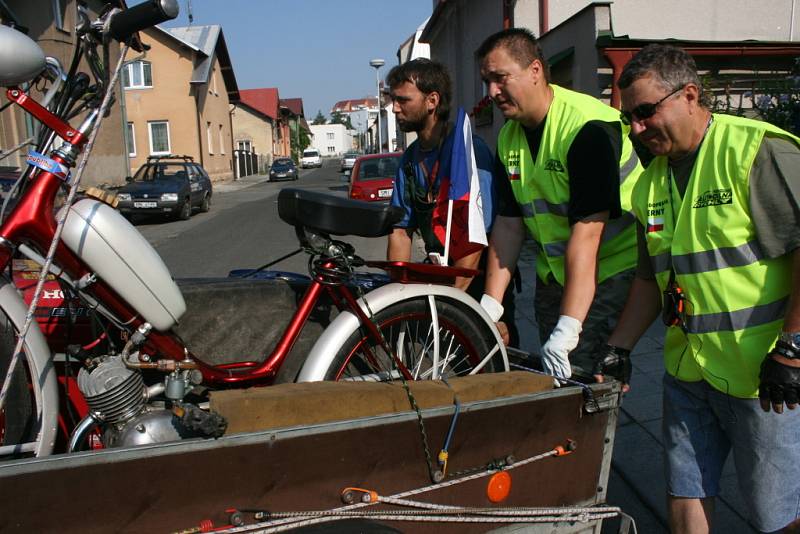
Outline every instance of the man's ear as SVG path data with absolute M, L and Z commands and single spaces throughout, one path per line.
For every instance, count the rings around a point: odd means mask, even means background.
M 689 83 L 684 87 L 683 92 L 687 101 L 691 106 L 696 107 L 701 105 L 701 91 L 699 87 L 693 83 Z
M 544 68 L 542 62 L 538 59 L 534 59 L 528 66 L 527 68 L 528 69 L 536 81 L 544 79 Z
M 426 108 L 428 112 L 434 112 L 438 107 L 440 100 L 440 94 L 436 91 L 427 94 L 425 98 L 426 104 Z

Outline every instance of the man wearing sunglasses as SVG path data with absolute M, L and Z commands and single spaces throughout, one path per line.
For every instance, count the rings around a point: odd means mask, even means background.
M 595 374 L 611 373 L 628 383 L 630 368 L 621 367 L 627 361 L 604 345 L 625 300 L 636 263 L 635 221 L 630 211 L 630 194 L 641 168 L 618 111 L 592 97 L 550 84 L 548 67 L 536 38 L 526 29 L 514 28 L 491 35 L 478 50 L 482 76 L 490 97 L 508 120 L 499 134 L 497 147 L 498 179 L 498 214 L 490 242 L 486 290 L 481 302 L 495 321 L 500 315 L 499 301 L 516 264 L 527 229 L 536 244 L 537 283 L 534 304 L 542 347 L 542 367 L 554 376 L 592 382 Z M 596 361 L 598 353 L 608 357 Z
M 800 139 L 765 122 L 711 113 L 705 103 L 694 60 L 684 51 L 671 46 L 648 45 L 625 66 L 618 83 L 622 93 L 622 116 L 637 137 L 655 157 L 634 187 L 632 204 L 638 221 L 639 255 L 637 274 L 622 315 L 609 343 L 630 350 L 660 312 L 668 326 L 664 348 L 663 424 L 669 519 L 672 532 L 709 532 L 723 465 L 732 448 L 739 484 L 753 526 L 761 531 L 800 532 L 800 410 L 795 410 L 800 389 Z

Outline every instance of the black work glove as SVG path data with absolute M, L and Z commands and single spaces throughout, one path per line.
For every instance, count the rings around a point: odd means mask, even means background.
M 794 367 L 775 360 L 770 353 L 762 362 L 760 374 L 759 397 L 763 411 L 769 411 L 771 406 L 776 413 L 782 413 L 784 403 L 791 409 L 795 408 L 800 398 L 800 367 Z
M 593 375 L 597 378 L 609 375 L 626 385 L 630 383 L 630 379 L 632 370 L 631 366 L 630 355 L 631 351 L 623 348 L 613 346 L 607 344 L 602 352 L 596 355 L 593 370 Z

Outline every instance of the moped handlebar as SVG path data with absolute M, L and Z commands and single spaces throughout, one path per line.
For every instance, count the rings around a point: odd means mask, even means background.
M 120 41 L 125 41 L 136 32 L 177 17 L 179 10 L 178 0 L 149 0 L 140 4 L 120 12 L 113 16 L 110 22 L 110 35 Z

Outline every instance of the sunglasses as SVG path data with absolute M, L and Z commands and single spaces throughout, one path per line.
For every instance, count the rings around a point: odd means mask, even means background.
M 638 121 L 642 121 L 650 118 L 656 114 L 658 106 L 664 102 L 664 101 L 682 90 L 686 86 L 681 86 L 654 103 L 642 103 L 631 111 L 620 111 L 620 119 L 624 125 L 630 125 L 634 118 Z

